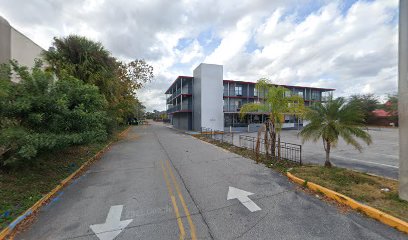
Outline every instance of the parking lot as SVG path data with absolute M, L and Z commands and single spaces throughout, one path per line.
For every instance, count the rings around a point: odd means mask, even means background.
M 399 136 L 397 128 L 369 128 L 368 132 L 371 134 L 373 142 L 371 145 L 367 146 L 362 143 L 363 149 L 361 153 L 353 147 L 340 140 L 336 148 L 332 149 L 331 154 L 331 160 L 333 164 L 340 167 L 344 167 L 360 171 L 395 179 L 398 178 L 399 152 Z M 302 146 L 302 159 L 304 163 L 324 164 L 325 159 L 325 153 L 321 139 L 319 142 L 306 142 L 303 144 L 300 136 L 298 136 L 298 130 L 282 130 L 281 135 L 281 141 L 290 143 L 301 144 Z M 256 132 L 249 133 L 245 132 L 234 135 L 234 144 L 239 146 L 239 139 L 238 135 L 242 135 L 257 136 Z

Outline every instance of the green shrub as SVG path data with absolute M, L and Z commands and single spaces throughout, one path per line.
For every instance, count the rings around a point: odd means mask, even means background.
M 56 80 L 53 73 L 42 70 L 41 62 L 37 62 L 30 74 L 25 67 L 21 67 L 14 61 L 12 67 L 19 82 L 15 83 L 11 80 L 7 71 L 7 66 L 2 67 L 0 78 L 0 167 L 15 166 L 32 162 L 35 157 L 42 152 L 60 149 L 70 146 L 105 140 L 107 136 L 107 126 L 106 101 L 96 86 L 83 83 L 82 81 L 70 76 L 62 75 Z

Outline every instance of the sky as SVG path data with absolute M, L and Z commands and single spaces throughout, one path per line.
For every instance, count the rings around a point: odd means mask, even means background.
M 398 0 L 355 1 L 347 0 L 221 0 L 170 0 L 69 0 L 0 0 L 0 15 L 7 19 L 12 26 L 30 38 L 45 49 L 50 47 L 54 37 L 63 37 L 72 34 L 82 35 L 101 43 L 116 57 L 124 61 L 144 59 L 154 67 L 155 79 L 136 93 L 149 111 L 166 109 L 164 93 L 177 76 L 184 75 L 191 76 L 195 68 L 201 63 L 223 64 L 224 68 L 224 79 L 256 82 L 259 78 L 269 78 L 273 83 L 282 84 L 331 88 L 336 88 L 335 96 L 372 93 L 384 98 L 388 94 L 397 93 L 398 69 Z

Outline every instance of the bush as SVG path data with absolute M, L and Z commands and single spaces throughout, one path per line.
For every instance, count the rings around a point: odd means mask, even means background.
M 96 42 L 81 36 L 73 35 L 61 38 L 55 38 L 49 51 L 44 51 L 43 56 L 47 64 L 47 68 L 52 71 L 60 78 L 66 73 L 81 80 L 85 83 L 94 85 L 98 87 L 99 91 L 106 99 L 108 103 L 109 129 L 110 133 L 119 125 L 126 124 L 128 118 L 143 115 L 144 111 L 144 107 L 136 96 L 136 91 L 153 79 L 153 67 L 148 64 L 143 60 L 136 60 L 126 63 L 117 60 L 100 42 Z
M 70 146 L 105 140 L 107 136 L 107 126 L 106 101 L 96 86 L 83 83 L 82 81 L 70 76 L 62 75 L 56 80 L 53 73 L 42 70 L 41 62 L 37 62 L 31 73 L 25 67 L 21 67 L 14 61 L 11 66 L 20 82 L 16 83 L 11 81 L 9 72 L 7 73 L 7 66 L 3 67 L 0 76 L 0 168 L 10 166 L 32 163 L 36 156 L 42 152 L 60 149 Z

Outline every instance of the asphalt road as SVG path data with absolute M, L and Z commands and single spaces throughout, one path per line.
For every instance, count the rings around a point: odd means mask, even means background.
M 134 127 L 126 138 L 115 145 L 80 178 L 71 185 L 54 201 L 42 208 L 35 222 L 29 229 L 18 235 L 15 239 L 53 239 L 98 239 L 93 230 L 99 233 L 99 239 L 113 239 L 114 235 L 119 234 L 115 239 L 183 239 L 235 239 L 407 239 L 407 236 L 390 227 L 352 211 L 344 211 L 300 190 L 283 176 L 254 162 L 161 125 Z M 251 206 L 248 210 L 238 199 L 227 200 L 229 187 L 234 187 L 253 193 L 244 203 Z M 252 213 L 249 209 L 255 210 L 254 204 L 261 209 Z
M 361 142 L 363 148 L 362 152 L 360 152 L 350 145 L 347 145 L 341 138 L 336 147 L 331 150 L 331 160 L 334 165 L 359 171 L 369 173 L 394 179 L 398 179 L 399 157 L 399 137 L 397 128 L 371 128 L 368 132 L 372 137 L 373 142 L 368 146 Z M 281 140 L 285 142 L 293 143 L 302 145 L 302 158 L 305 163 L 324 164 L 325 158 L 325 154 L 322 142 L 321 141 L 315 142 L 309 141 L 302 144 L 301 138 L 297 135 L 299 131 L 295 130 L 283 130 L 281 133 Z M 256 136 L 258 133 L 240 133 L 234 136 L 234 144 L 239 146 L 239 139 L 238 135 L 243 135 Z

